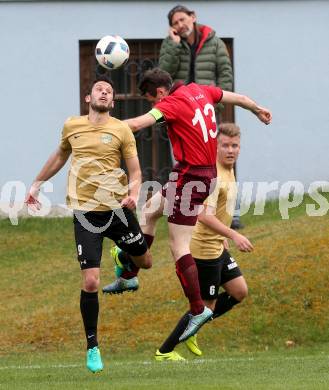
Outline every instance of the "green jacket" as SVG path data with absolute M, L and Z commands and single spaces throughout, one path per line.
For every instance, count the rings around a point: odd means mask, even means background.
M 215 35 L 215 31 L 207 26 L 197 25 L 197 29 L 199 37 L 199 42 L 196 53 L 195 64 L 195 83 L 210 85 L 211 84 L 221 87 L 223 90 L 232 91 L 233 82 L 233 78 L 231 62 L 225 44 L 220 38 Z M 160 50 L 159 63 L 160 68 L 167 71 L 172 77 L 174 81 L 186 81 L 188 78 L 191 57 L 190 48 L 185 39 L 182 39 L 180 43 L 176 44 L 169 36 L 163 40 Z

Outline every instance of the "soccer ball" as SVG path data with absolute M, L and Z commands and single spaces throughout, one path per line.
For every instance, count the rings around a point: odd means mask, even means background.
M 106 69 L 110 70 L 118 68 L 123 65 L 128 61 L 129 57 L 129 47 L 127 43 L 124 39 L 117 35 L 113 36 L 109 35 L 104 37 L 100 39 L 96 46 L 95 53 L 96 58 L 99 64 Z

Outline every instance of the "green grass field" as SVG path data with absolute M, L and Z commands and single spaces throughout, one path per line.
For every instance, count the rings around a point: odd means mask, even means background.
M 198 389 L 328 389 L 329 345 L 329 275 L 328 268 L 329 216 L 308 217 L 305 212 L 305 202 L 313 203 L 306 197 L 304 203 L 292 211 L 290 220 L 281 220 L 276 201 L 269 203 L 264 216 L 245 215 L 242 220 L 246 225 L 242 232 L 254 243 L 255 251 L 250 254 L 242 254 L 231 248 L 249 284 L 249 297 L 229 313 L 205 326 L 199 334 L 199 342 L 205 353 L 201 359 L 195 359 L 182 344 L 178 350 L 189 361 L 181 363 L 160 363 L 153 361 L 152 356 L 187 306 L 177 279 L 169 252 L 165 221 L 160 221 L 158 234 L 152 249 L 154 264 L 152 269 L 140 273 L 141 288 L 137 293 L 118 296 L 100 296 L 99 340 L 105 366 L 102 374 L 92 375 L 84 367 L 85 342 L 79 309 L 80 279 L 79 265 L 76 261 L 71 219 L 67 218 L 43 219 L 32 218 L 20 220 L 18 226 L 12 226 L 8 220 L 0 220 L 1 295 L 0 316 L 0 389 L 50 389 L 54 388 L 99 389 L 105 388 L 122 389 Z M 110 242 L 105 242 L 102 266 L 102 285 L 113 279 L 113 265 L 109 257 Z
M 315 390 L 328 389 L 329 373 L 328 366 L 329 360 L 328 347 L 324 345 L 322 349 L 312 348 L 300 348 L 283 352 L 272 351 L 253 353 L 221 353 L 215 352 L 209 353 L 202 359 L 191 359 L 186 362 L 155 362 L 150 357 L 140 353 L 133 353 L 125 355 L 113 355 L 108 352 L 104 354 L 105 370 L 98 374 L 90 374 L 84 367 L 81 354 L 48 353 L 9 357 L 6 362 L 2 361 L 0 368 L 0 388 L 7 389 L 23 389 L 27 390 L 38 389 L 114 389 L 118 390 L 129 389 L 198 389 L 245 390 L 262 389 L 267 390 L 278 389 Z

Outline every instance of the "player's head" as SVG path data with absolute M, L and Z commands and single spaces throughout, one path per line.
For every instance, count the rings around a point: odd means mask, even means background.
M 169 73 L 159 68 L 152 68 L 154 69 L 147 70 L 144 74 L 140 82 L 139 87 L 141 94 L 146 97 L 146 99 L 152 103 L 156 103 L 164 97 L 168 95 L 173 83 L 171 77 Z
M 169 11 L 168 16 L 169 25 L 176 30 L 177 34 L 182 38 L 187 38 L 194 30 L 194 26 L 196 22 L 196 16 L 194 11 L 190 10 L 186 7 L 181 5 L 177 5 Z
M 95 111 L 100 113 L 109 112 L 113 108 L 114 102 L 115 93 L 113 83 L 108 77 L 104 76 L 99 76 L 92 82 L 90 86 L 87 94 L 85 100 L 89 105 L 91 109 Z
M 233 123 L 224 123 L 219 126 L 219 133 L 217 137 L 218 143 L 217 152 L 217 156 L 218 162 L 222 165 L 227 168 L 232 168 L 237 159 L 239 155 L 240 149 L 240 128 Z

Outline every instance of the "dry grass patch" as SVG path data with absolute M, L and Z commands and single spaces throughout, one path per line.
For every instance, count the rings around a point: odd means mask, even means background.
M 232 250 L 249 284 L 250 296 L 230 313 L 206 326 L 200 334 L 200 343 L 210 350 L 260 350 L 272 347 L 285 347 L 285 340 L 292 340 L 298 345 L 329 341 L 329 309 L 328 298 L 329 288 L 328 255 L 329 216 L 313 218 L 297 214 L 293 219 L 286 221 L 270 217 L 248 224 L 243 232 L 255 243 L 255 251 L 251 254 L 242 254 Z M 41 348 L 47 351 L 64 350 L 79 350 L 84 347 L 84 338 L 79 309 L 80 281 L 79 265 L 76 261 L 71 220 L 64 219 L 28 219 L 20 221 L 19 226 L 12 226 L 6 221 L 0 221 L 0 232 L 2 239 L 0 245 L 2 283 L 1 288 L 0 325 L 3 337 L 0 352 L 25 352 Z M 139 292 L 115 296 L 100 296 L 99 338 L 101 343 L 112 352 L 153 351 L 157 348 L 187 308 L 187 303 L 177 279 L 168 248 L 166 225 L 164 219 L 159 226 L 159 232 L 152 249 L 154 264 L 152 270 L 140 272 L 141 286 Z M 113 277 L 113 265 L 109 257 L 109 243 L 105 243 L 102 267 L 102 285 L 107 284 Z

